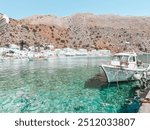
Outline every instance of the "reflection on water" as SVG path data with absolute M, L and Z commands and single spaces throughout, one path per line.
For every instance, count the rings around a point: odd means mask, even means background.
M 98 79 L 99 73 L 99 69 L 98 64 L 104 63 L 108 61 L 108 59 L 96 58 L 54 58 L 47 61 L 30 61 L 32 62 L 24 61 L 20 61 L 6 62 L 0 63 L 0 112 L 95 112 L 119 112 L 125 101 L 129 96 L 129 92 L 133 86 L 131 83 L 120 84 L 118 88 L 116 84 L 108 86 L 103 89 L 100 89 L 101 85 Z M 93 76 L 97 82 L 89 81 Z M 95 85 L 97 89 L 91 89 L 91 84 L 93 88 Z

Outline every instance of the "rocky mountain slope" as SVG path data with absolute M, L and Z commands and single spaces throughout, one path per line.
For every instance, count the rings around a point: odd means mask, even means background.
M 1 32 L 0 37 L 0 46 L 6 45 L 10 43 L 18 44 L 22 43 L 29 45 L 36 45 L 45 46 L 50 44 L 55 46 L 57 48 L 71 47 L 72 48 L 85 48 L 89 50 L 94 49 L 109 49 L 115 52 L 126 50 L 142 51 L 146 52 L 150 52 L 150 17 L 141 17 L 109 15 L 95 15 L 87 13 L 77 14 L 71 16 L 63 17 L 59 17 L 48 15 L 37 15 L 18 20 L 11 19 L 9 24 L 5 32 Z M 130 42 L 130 45 L 126 46 L 124 42 Z

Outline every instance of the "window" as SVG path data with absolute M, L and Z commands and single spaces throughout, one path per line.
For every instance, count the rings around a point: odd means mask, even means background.
M 122 56 L 122 57 L 121 61 L 125 62 L 129 62 L 128 61 L 129 56 Z
M 131 56 L 129 60 L 129 62 L 135 62 L 136 61 L 134 56 Z
M 119 56 L 115 56 L 111 59 L 114 61 L 120 61 L 121 57 Z

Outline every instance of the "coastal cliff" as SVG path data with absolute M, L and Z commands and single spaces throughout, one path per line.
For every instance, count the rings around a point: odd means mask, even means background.
M 113 52 L 123 51 L 127 50 L 129 51 L 133 50 L 137 52 L 140 51 L 146 52 L 150 52 L 150 17 L 123 16 L 113 15 L 97 15 L 86 13 L 82 13 L 69 16 L 63 17 L 59 17 L 48 15 L 37 15 L 18 20 L 10 19 L 10 23 L 5 31 L 5 33 L 1 33 L 0 38 L 0 46 L 4 46 L 8 44 L 16 44 L 18 45 L 23 42 L 25 44 L 29 46 L 34 45 L 38 45 L 42 46 L 49 45 L 54 45 L 55 48 L 63 48 L 68 47 L 77 49 L 80 48 L 84 48 L 88 50 L 97 49 L 109 49 Z M 130 47 L 125 47 L 125 42 L 129 42 L 131 43 Z

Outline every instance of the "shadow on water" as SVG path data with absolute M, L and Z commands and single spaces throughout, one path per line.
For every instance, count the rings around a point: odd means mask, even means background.
M 99 89 L 100 90 L 105 89 L 111 87 L 119 87 L 117 88 L 121 89 L 121 85 L 123 84 L 127 84 L 126 83 L 125 81 L 121 82 L 108 83 L 105 75 L 101 74 L 96 74 L 95 76 L 87 80 L 84 85 L 85 88 L 95 89 Z
M 87 80 L 84 85 L 85 88 L 94 88 L 92 89 L 96 88 L 94 89 L 100 89 L 104 88 L 108 85 L 106 77 L 101 74 L 98 74 L 93 77 Z
M 132 88 L 129 92 L 129 96 L 125 101 L 124 106 L 123 104 L 118 112 L 119 113 L 137 113 L 139 111 L 140 105 L 140 100 L 139 102 L 140 97 L 137 95 L 136 90 L 139 90 L 139 87 L 136 86 Z
M 138 112 L 141 105 L 140 99 L 143 98 L 145 98 L 150 89 L 146 88 L 147 89 L 140 89 L 142 88 L 138 85 L 137 85 L 131 89 L 129 93 L 130 94 L 128 99 L 126 99 L 126 101 L 119 111 L 117 112 L 132 113 L 136 113 Z
M 101 74 L 98 74 L 93 77 L 87 80 L 84 85 L 85 88 L 94 89 L 99 89 L 101 91 L 105 89 L 109 89 L 111 87 L 118 87 L 121 91 L 122 87 L 121 86 L 125 84 L 129 85 L 133 85 L 135 87 L 131 87 L 131 88 L 128 94 L 129 95 L 126 99 L 122 106 L 121 107 L 118 111 L 118 113 L 137 113 L 139 109 L 140 106 L 139 95 L 137 95 L 136 90 L 140 89 L 139 88 L 139 86 L 137 86 L 136 87 L 135 82 L 126 82 L 112 83 L 108 83 L 106 78 L 105 76 Z

